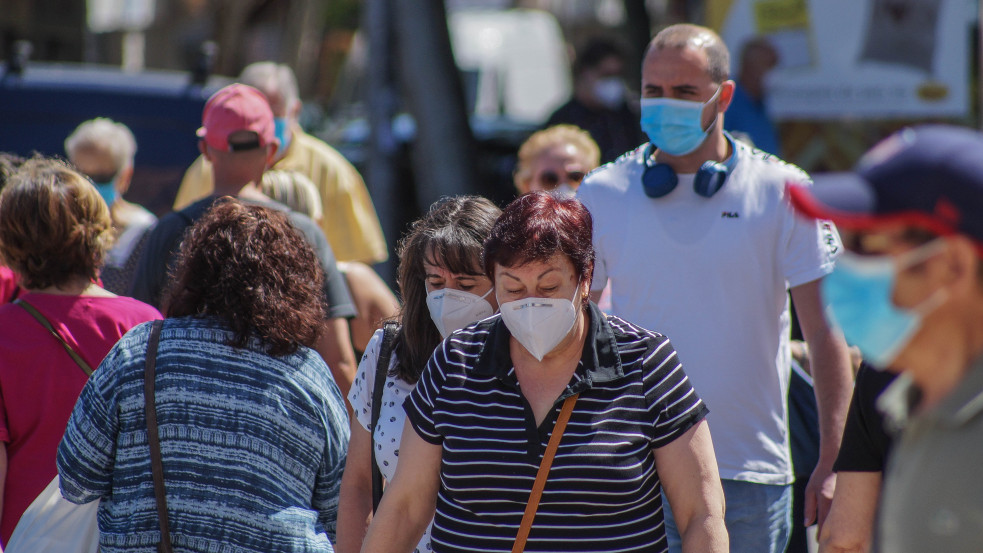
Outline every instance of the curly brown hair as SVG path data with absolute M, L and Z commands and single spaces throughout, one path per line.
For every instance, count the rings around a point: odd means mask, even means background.
M 51 287 L 62 287 L 79 278 L 95 281 L 113 238 L 109 209 L 93 185 L 83 176 L 61 160 L 37 156 L 24 162 L 9 175 L 0 197 L 0 259 L 17 274 L 23 287 L 36 290 Z
M 279 356 L 295 353 L 300 345 L 313 346 L 322 329 L 326 311 L 322 294 L 323 274 L 314 251 L 301 234 L 292 225 L 283 212 L 229 198 L 221 200 L 190 228 L 180 248 L 171 285 L 165 293 L 162 311 L 169 317 L 215 317 L 225 323 L 235 335 L 228 344 L 243 349 L 251 337 L 260 338 L 270 355 Z

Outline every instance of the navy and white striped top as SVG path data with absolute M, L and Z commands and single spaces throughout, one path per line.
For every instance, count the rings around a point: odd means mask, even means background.
M 590 304 L 588 333 L 580 362 L 568 386 L 538 429 L 530 407 L 521 394 L 509 351 L 510 334 L 498 315 L 454 333 L 438 347 L 404 406 L 413 427 L 424 440 L 442 446 L 441 476 L 432 535 L 433 551 L 510 552 L 527 500 L 563 399 L 574 393 L 581 392 L 556 454 L 525 550 L 529 552 L 548 551 L 658 552 L 666 550 L 660 484 L 652 450 L 668 444 L 706 416 L 708 410 L 691 387 L 667 337 L 605 314 Z
M 292 355 L 271 358 L 255 338 L 242 350 L 226 344 L 233 335 L 213 319 L 183 318 L 165 320 L 157 356 L 156 403 L 171 535 L 175 551 L 210 553 L 331 553 L 341 480 L 350 435 L 344 403 L 327 366 L 313 349 L 302 347 Z M 57 458 L 62 494 L 75 504 L 102 499 L 99 509 L 100 549 L 103 553 L 156 553 L 160 535 L 150 463 L 144 406 L 143 373 L 150 323 L 133 328 L 117 343 L 85 386 L 70 419 Z

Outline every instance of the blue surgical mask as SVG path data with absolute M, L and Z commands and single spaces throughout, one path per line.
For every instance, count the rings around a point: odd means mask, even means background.
M 891 299 L 897 272 L 936 255 L 943 242 L 933 241 L 898 257 L 884 256 L 860 256 L 846 252 L 836 262 L 835 269 L 821 281 L 821 290 L 824 302 L 827 306 L 827 316 L 833 324 L 841 329 L 847 342 L 858 347 L 866 360 L 878 368 L 887 368 L 894 361 L 921 326 L 922 318 L 945 301 L 945 289 L 939 290 L 915 308 L 907 309 L 896 307 Z
M 720 86 L 713 96 L 705 103 L 668 98 L 642 98 L 640 103 L 641 113 L 641 128 L 647 135 L 651 143 L 660 150 L 674 156 L 682 156 L 692 152 L 702 145 L 719 118 L 717 116 L 707 129 L 703 129 L 702 118 L 704 107 L 714 101 L 720 93 Z
M 276 138 L 279 140 L 279 152 L 284 152 L 288 147 L 290 143 L 291 137 L 289 119 L 285 117 L 274 118 L 274 129 Z
M 112 207 L 114 203 L 118 200 L 120 196 L 115 184 L 115 178 L 105 183 L 94 182 L 93 183 L 100 195 L 109 207 Z

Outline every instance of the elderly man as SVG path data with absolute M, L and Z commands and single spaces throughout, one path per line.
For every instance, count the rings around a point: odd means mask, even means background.
M 275 117 L 276 134 L 281 144 L 271 168 L 297 171 L 311 179 L 317 187 L 322 201 L 323 215 L 320 224 L 339 261 L 358 261 L 370 264 L 387 260 L 388 252 L 376 212 L 362 178 L 357 171 L 342 155 L 322 141 L 304 132 L 298 124 L 298 116 L 302 106 L 294 73 L 288 66 L 267 62 L 259 62 L 247 66 L 240 75 L 239 81 L 260 90 L 267 98 Z M 207 159 L 199 157 L 186 172 L 174 203 L 174 209 L 182 209 L 196 200 L 209 195 L 212 190 L 211 167 Z
M 126 201 L 123 197 L 130 185 L 137 146 L 134 136 L 126 125 L 105 118 L 97 118 L 81 123 L 65 141 L 65 151 L 72 164 L 92 181 L 110 208 L 114 231 L 115 243 L 108 253 L 100 275 L 104 288 L 121 296 L 127 293 L 133 277 L 143 240 L 157 219 L 151 212 L 139 205 Z
M 983 217 L 983 138 L 976 131 L 944 126 L 925 126 L 902 130 L 871 149 L 861 160 L 854 175 L 811 190 L 793 186 L 789 188 L 793 204 L 805 214 L 835 221 L 844 231 L 845 254 L 823 285 L 823 297 L 835 322 L 873 365 L 904 373 L 880 396 L 878 403 L 890 426 L 904 428 L 899 438 L 894 440 L 884 479 L 876 539 L 881 551 L 895 553 L 934 551 L 959 552 L 979 551 L 983 534 L 983 481 L 978 472 L 983 453 Z
M 355 309 L 342 275 L 338 271 L 333 253 L 323 233 L 310 218 L 292 211 L 264 195 L 258 187 L 264 172 L 275 157 L 278 148 L 273 115 L 265 96 L 254 88 L 239 83 L 222 88 L 211 97 L 204 108 L 202 126 L 198 131 L 200 152 L 210 162 L 213 185 L 212 194 L 162 218 L 151 233 L 139 262 L 131 296 L 156 306 L 161 306 L 162 294 L 168 285 L 166 278 L 186 229 L 204 214 L 219 197 L 228 195 L 284 210 L 293 224 L 311 243 L 325 272 L 325 295 L 329 318 L 316 348 L 329 366 L 340 389 L 346 397 L 355 372 L 355 360 L 346 319 L 355 315 Z
M 728 79 L 729 53 L 720 38 L 707 28 L 678 24 L 661 31 L 649 45 L 642 68 L 641 126 L 651 141 L 587 176 L 577 193 L 594 217 L 594 239 L 597 256 L 593 287 L 596 298 L 609 279 L 613 314 L 670 337 L 692 383 L 710 409 L 709 422 L 727 503 L 726 519 L 732 552 L 784 552 L 790 530 L 793 474 L 790 457 L 786 395 L 790 376 L 790 291 L 808 344 L 820 418 L 820 457 L 807 489 L 806 517 L 823 521 L 836 481 L 831 468 L 837 453 L 850 394 L 852 376 L 847 344 L 826 325 L 819 298 L 819 280 L 831 270 L 839 239 L 832 225 L 798 219 L 783 196 L 786 181 L 808 182 L 804 172 L 735 140 L 723 131 L 723 117 L 734 93 L 734 82 Z M 671 550 L 679 551 L 672 514 L 666 511 Z

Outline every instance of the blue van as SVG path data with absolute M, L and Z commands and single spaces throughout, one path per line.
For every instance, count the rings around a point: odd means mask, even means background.
M 82 122 L 97 117 L 107 117 L 127 125 L 135 135 L 137 146 L 133 181 L 126 198 L 143 205 L 158 215 L 169 211 L 184 171 L 198 156 L 196 131 L 200 126 L 202 109 L 208 96 L 232 80 L 213 76 L 203 84 L 197 83 L 190 72 L 147 70 L 135 73 L 122 71 L 119 67 L 82 64 L 31 62 L 22 64 L 0 63 L 0 150 L 28 156 L 35 152 L 65 157 L 64 140 Z

